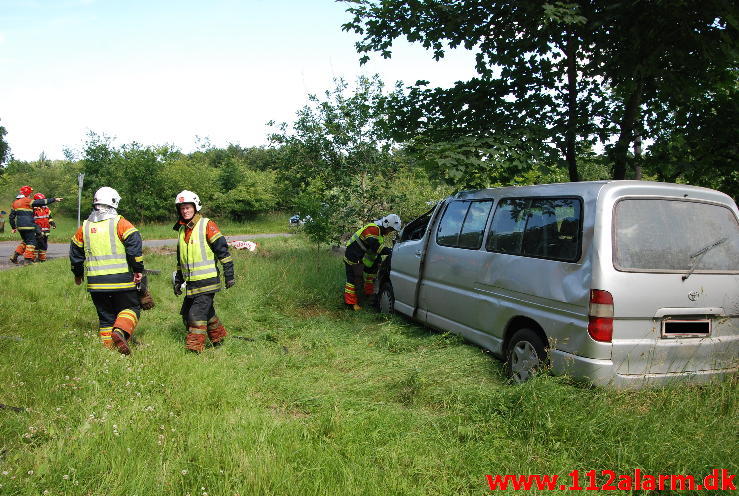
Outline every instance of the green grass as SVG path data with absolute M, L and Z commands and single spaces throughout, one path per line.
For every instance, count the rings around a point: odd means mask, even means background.
M 256 215 L 253 219 L 242 221 L 214 218 L 222 232 L 227 235 L 290 232 L 288 223 L 289 215 L 282 212 L 271 212 Z M 130 219 L 140 231 L 144 239 L 164 239 L 176 237 L 176 233 L 171 229 L 177 219 L 167 222 L 152 223 L 138 225 L 134 219 Z M 77 229 L 77 217 L 55 216 L 54 218 L 58 228 L 51 231 L 49 242 L 68 242 Z M 5 232 L 0 234 L 0 241 L 20 241 L 20 235 L 10 233 L 10 224 L 6 220 Z
M 195 355 L 184 352 L 184 335 L 178 312 L 181 299 L 172 295 L 167 276 L 150 277 L 157 307 L 143 314 L 132 356 L 126 358 L 99 346 L 94 309 L 83 287 L 74 286 L 66 260 L 0 272 L 0 284 L 6 289 L 0 307 L 0 403 L 25 408 L 22 413 L 0 408 L 0 495 L 50 494 L 299 495 L 436 495 L 488 493 L 484 474 L 539 474 L 608 469 L 627 474 L 638 467 L 647 474 L 706 474 L 715 467 L 737 472 L 737 381 L 639 391 L 613 391 L 579 386 L 564 378 L 541 377 L 519 387 L 505 384 L 501 364 L 490 355 L 452 335 L 432 332 L 396 317 L 386 318 L 370 312 L 349 313 L 341 308 L 342 260 L 297 238 L 264 240 L 256 253 L 235 252 L 238 286 L 218 294 L 215 307 L 232 336 L 223 347 Z M 147 254 L 146 265 L 167 275 L 174 265 L 173 256 Z

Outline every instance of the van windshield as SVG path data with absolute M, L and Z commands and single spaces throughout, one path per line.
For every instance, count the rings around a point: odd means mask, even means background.
M 616 205 L 614 221 L 614 264 L 617 269 L 630 271 L 693 272 L 739 272 L 739 223 L 731 210 L 724 206 L 693 201 L 660 199 L 624 199 Z

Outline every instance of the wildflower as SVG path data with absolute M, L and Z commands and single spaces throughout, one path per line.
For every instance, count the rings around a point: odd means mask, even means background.
M 6 476 L 10 473 L 7 471 L 3 471 L 2 474 L 4 476 Z
M 66 474 L 61 477 L 65 480 L 69 480 L 69 476 L 70 475 Z
M 183 469 L 181 472 L 182 475 L 187 475 L 188 471 L 189 470 Z
M 34 471 L 33 470 L 29 470 L 28 473 L 28 475 L 33 475 L 34 473 Z

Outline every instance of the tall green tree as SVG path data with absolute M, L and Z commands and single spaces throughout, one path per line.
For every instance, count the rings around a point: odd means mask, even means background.
M 283 185 L 282 196 L 291 200 L 290 204 L 304 215 L 310 215 L 315 221 L 306 229 L 314 233 L 314 239 L 324 241 L 337 240 L 341 234 L 351 230 L 358 224 L 380 214 L 389 202 L 392 192 L 388 187 L 397 166 L 390 152 L 393 143 L 387 136 L 385 118 L 380 102 L 384 96 L 384 85 L 378 76 L 370 78 L 360 76 L 353 87 L 343 80 L 337 78 L 334 88 L 326 91 L 322 96 L 310 95 L 308 104 L 298 111 L 294 123 L 277 125 L 271 137 L 272 144 L 281 152 L 276 167 L 278 181 Z
M 354 18 L 342 27 L 363 37 L 355 46 L 365 62 L 373 51 L 390 58 L 394 39 L 403 37 L 426 47 L 438 61 L 448 49 L 462 47 L 475 52 L 478 77 L 457 83 L 450 88 L 428 88 L 423 80 L 388 102 L 391 122 L 405 138 L 419 133 L 434 141 L 453 141 L 463 136 L 489 139 L 489 134 L 505 135 L 507 140 L 527 140 L 538 155 L 558 160 L 567 167 L 571 181 L 579 179 L 576 156 L 598 142 L 604 145 L 615 142 L 610 151 L 614 178 L 625 178 L 629 146 L 637 129 L 644 138 L 650 138 L 655 130 L 646 126 L 648 109 L 667 95 L 687 95 L 736 76 L 737 4 L 728 0 L 623 1 L 601 0 L 548 1 L 524 0 L 487 1 L 423 0 L 408 2 L 400 0 L 350 0 L 348 10 Z

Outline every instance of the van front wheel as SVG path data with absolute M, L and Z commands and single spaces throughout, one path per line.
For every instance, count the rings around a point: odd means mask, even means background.
M 515 332 L 509 343 L 506 355 L 506 373 L 511 380 L 516 383 L 521 383 L 526 381 L 539 371 L 546 362 L 546 352 L 544 343 L 537 333 L 528 328 L 522 328 Z
M 385 282 L 381 285 L 377 300 L 378 309 L 380 313 L 385 314 L 390 314 L 394 313 L 394 295 L 392 286 L 389 282 Z

